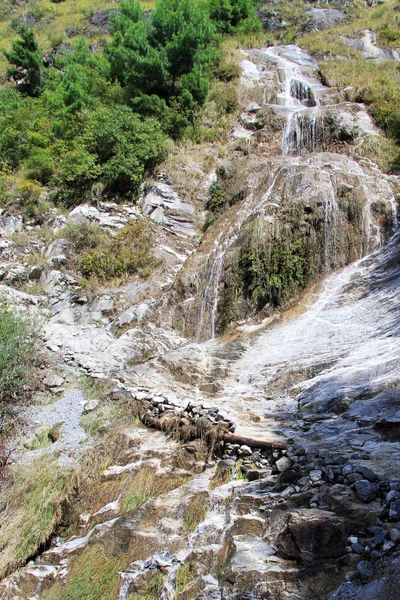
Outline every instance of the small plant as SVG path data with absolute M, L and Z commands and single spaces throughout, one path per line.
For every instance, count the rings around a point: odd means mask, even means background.
M 114 556 L 106 554 L 102 546 L 100 544 L 89 546 L 79 555 L 71 559 L 65 585 L 58 582 L 49 589 L 43 593 L 44 600 L 118 600 L 119 594 L 120 580 L 119 571 L 123 571 L 128 565 L 129 561 L 128 555 L 120 555 Z

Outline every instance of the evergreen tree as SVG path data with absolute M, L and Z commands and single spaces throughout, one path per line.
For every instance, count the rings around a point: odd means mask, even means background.
M 42 60 L 39 48 L 32 28 L 27 28 L 24 24 L 16 30 L 21 37 L 13 42 L 11 51 L 4 52 L 5 56 L 10 64 L 10 66 L 7 70 L 7 76 L 15 80 L 17 83 L 18 88 L 21 93 L 34 97 L 39 97 L 42 87 Z

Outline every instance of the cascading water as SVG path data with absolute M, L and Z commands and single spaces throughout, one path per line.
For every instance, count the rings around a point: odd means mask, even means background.
M 324 142 L 324 118 L 319 109 L 320 103 L 320 92 L 325 88 L 310 75 L 304 75 L 304 70 L 314 69 L 316 65 L 308 55 L 295 46 L 287 46 L 285 47 L 274 47 L 264 50 L 264 54 L 272 61 L 277 64 L 281 90 L 277 93 L 275 109 L 286 114 L 286 124 L 281 144 L 282 155 L 300 155 L 304 152 L 315 152 Z
M 196 341 L 199 342 L 209 338 L 214 339 L 216 332 L 216 321 L 218 305 L 218 295 L 220 282 L 226 253 L 235 241 L 239 231 L 244 222 L 254 209 L 253 198 L 250 197 L 238 211 L 232 229 L 220 233 L 217 238 L 214 245 L 215 249 L 212 255 L 212 264 L 206 287 L 203 296 L 198 327 L 196 333 Z M 268 203 L 273 193 L 277 179 L 282 170 L 279 168 L 274 175 L 272 182 L 265 194 L 262 197 L 257 208 L 262 215 L 264 205 Z

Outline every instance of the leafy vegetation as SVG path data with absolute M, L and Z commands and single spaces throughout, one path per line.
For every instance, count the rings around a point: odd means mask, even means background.
M 193 579 L 194 577 L 193 566 L 189 563 L 185 563 L 179 567 L 176 573 L 175 587 L 175 591 L 174 600 L 178 600 L 181 598 L 181 594 Z
M 35 387 L 36 369 L 38 363 L 37 346 L 38 333 L 27 320 L 19 316 L 15 316 L 6 306 L 0 304 L 0 413 L 3 414 L 16 403 L 27 400 Z
M 7 76 L 10 81 L 0 86 L 0 181 L 6 181 L 16 174 L 30 185 L 30 202 L 33 215 L 44 185 L 50 192 L 50 199 L 68 207 L 91 197 L 100 189 L 102 195 L 125 198 L 133 198 L 146 176 L 166 158 L 172 141 L 187 135 L 197 140 L 203 134 L 196 117 L 211 92 L 218 104 L 223 97 L 212 80 L 215 74 L 223 85 L 238 73 L 227 74 L 224 64 L 224 41 L 227 33 L 235 34 L 257 32 L 260 28 L 252 0 L 211 0 L 199 3 L 195 0 L 159 0 L 151 14 L 145 14 L 140 0 L 123 0 L 111 19 L 111 29 L 95 52 L 88 42 L 74 30 L 73 41 L 66 49 L 63 36 L 52 42 L 53 54 L 42 61 L 43 48 L 37 38 L 43 41 L 41 19 L 48 14 L 66 15 L 66 9 L 43 0 L 30 15 L 36 23 L 35 29 L 28 26 L 21 15 L 14 23 L 15 33 L 3 55 L 8 62 Z M 229 112 L 236 104 L 234 96 L 223 108 L 222 112 Z M 80 0 L 85 21 L 90 13 L 84 14 L 84 1 Z M 236 95 L 233 86 L 227 97 Z M 2 184 L 3 196 L 8 186 Z M 90 31 L 80 28 L 81 34 Z

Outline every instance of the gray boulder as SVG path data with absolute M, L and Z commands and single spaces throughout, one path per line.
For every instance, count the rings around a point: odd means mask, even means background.
M 375 484 L 365 479 L 361 479 L 363 480 L 356 481 L 354 488 L 357 496 L 362 502 L 368 503 L 374 500 L 378 496 L 379 492 L 379 487 Z
M 311 8 L 305 11 L 309 19 L 308 23 L 304 26 L 304 32 L 319 31 L 331 27 L 348 19 L 347 15 L 343 12 L 339 10 L 335 9 L 329 9 Z
M 340 518 L 330 512 L 317 509 L 300 509 L 285 516 L 284 525 L 276 539 L 276 546 L 283 556 L 294 559 L 299 559 L 308 562 L 318 559 L 338 558 L 346 553 L 347 539 L 343 522 Z

